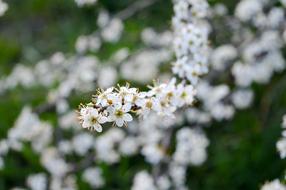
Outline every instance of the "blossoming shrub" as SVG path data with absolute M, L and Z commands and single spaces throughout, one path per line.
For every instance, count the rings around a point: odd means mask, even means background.
M 104 0 L 46 1 L 34 0 L 23 2 L 1 0 L 0 5 L 0 75 L 0 189 L 29 189 L 36 190 L 53 189 L 132 189 L 136 190 L 199 189 L 285 189 L 284 179 L 285 163 L 278 157 L 285 158 L 284 135 L 280 127 L 286 104 L 285 55 L 285 1 L 259 0 L 224 1 L 184 0 L 152 0 L 124 1 Z M 76 110 L 81 101 L 80 110 Z

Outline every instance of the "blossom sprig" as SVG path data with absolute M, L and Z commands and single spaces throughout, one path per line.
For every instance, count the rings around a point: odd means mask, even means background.
M 128 85 L 108 88 L 107 90 L 99 90 L 90 103 L 85 106 L 81 106 L 79 113 L 79 117 L 83 127 L 101 132 L 103 123 L 112 122 L 119 127 L 126 126 L 128 122 L 132 121 L 134 113 L 142 118 L 146 118 L 151 112 L 155 112 L 160 115 L 168 116 L 172 116 L 175 110 L 185 105 L 191 105 L 194 100 L 195 91 L 192 85 L 196 85 L 200 76 L 207 73 L 208 69 L 207 67 L 208 35 L 209 31 L 206 24 L 202 24 L 203 19 L 207 14 L 208 5 L 206 1 L 202 0 L 180 0 L 174 2 L 174 13 L 173 21 L 174 35 L 174 52 L 176 56 L 176 60 L 172 68 L 173 74 L 178 76 L 183 81 L 177 85 L 174 78 L 169 83 L 155 84 L 146 92 L 140 92 L 137 88 L 132 88 Z
M 209 29 L 207 24 L 205 23 L 204 19 L 207 15 L 208 9 L 208 3 L 203 0 L 179 0 L 175 1 L 174 8 L 174 15 L 172 21 L 173 28 L 174 32 L 173 48 L 176 56 L 176 60 L 173 65 L 172 69 L 173 73 L 177 75 L 181 78 L 185 78 L 189 81 L 194 85 L 196 85 L 200 77 L 208 72 L 208 53 L 209 49 L 208 40 Z
M 124 86 L 118 86 L 118 88 L 111 87 L 105 90 L 98 90 L 97 94 L 93 96 L 92 101 L 86 105 L 80 105 L 79 118 L 83 128 L 86 128 L 90 130 L 94 130 L 98 132 L 102 132 L 102 124 L 107 123 L 112 123 L 118 127 L 127 126 L 127 123 L 133 120 L 133 115 L 137 115 L 138 117 L 145 118 L 151 113 L 154 112 L 160 115 L 167 116 L 172 116 L 175 110 L 186 105 L 191 105 L 194 100 L 195 91 L 192 85 L 183 83 L 176 84 L 176 80 L 172 79 L 169 83 L 158 84 L 154 83 L 154 86 L 150 87 L 150 90 L 145 92 L 141 92 L 136 88 L 131 88 L 128 84 Z

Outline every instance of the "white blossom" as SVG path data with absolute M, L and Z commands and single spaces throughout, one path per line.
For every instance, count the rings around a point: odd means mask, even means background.
M 27 180 L 27 184 L 31 189 L 32 190 L 46 190 L 47 188 L 47 177 L 46 175 L 42 173 L 37 173 L 39 174 L 35 174 L 28 176 Z
M 133 184 L 131 188 L 131 190 L 157 190 L 157 189 L 154 183 L 153 179 L 147 171 L 142 171 L 140 172 L 139 172 L 135 175 Z
M 270 182 L 268 182 L 262 186 L 261 190 L 286 190 L 286 186 L 283 184 L 277 179 L 275 180 L 274 180 Z
M 83 121 L 82 125 L 84 129 L 85 128 L 92 128 L 90 129 L 95 130 L 99 132 L 103 131 L 102 130 L 102 128 L 101 124 L 106 122 L 107 120 L 107 118 L 105 116 L 98 113 L 98 110 L 93 108 L 88 107 L 86 108 L 82 108 L 81 111 L 81 118 Z
M 87 182 L 87 183 L 91 185 L 91 187 L 96 188 L 102 187 L 105 183 L 105 182 L 102 176 L 102 170 L 100 168 L 96 168 L 96 167 L 94 168 L 89 168 L 84 171 L 82 176 L 83 180 Z

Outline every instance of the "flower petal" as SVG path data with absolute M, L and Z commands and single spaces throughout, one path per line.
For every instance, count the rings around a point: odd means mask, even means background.
M 102 132 L 102 126 L 100 124 L 96 124 L 93 126 L 96 131 L 98 132 Z
M 93 117 L 97 117 L 98 115 L 98 110 L 96 109 L 92 109 L 90 113 Z
M 125 113 L 130 111 L 131 107 L 131 105 L 132 104 L 128 103 L 124 105 L 123 105 L 122 109 L 124 113 L 125 111 Z
M 90 122 L 89 122 L 86 120 L 84 120 L 82 124 L 82 127 L 85 128 L 89 128 L 90 126 Z
M 103 116 L 101 116 L 98 118 L 98 122 L 101 124 L 106 123 L 108 121 L 107 117 Z
M 129 122 L 133 120 L 132 116 L 128 113 L 126 113 L 126 115 L 125 113 L 123 117 L 124 121 L 125 121 Z
M 113 115 L 111 115 L 107 117 L 107 121 L 112 122 L 116 120 L 116 117 Z
M 117 126 L 120 127 L 122 127 L 124 123 L 124 120 L 121 118 L 117 118 L 119 119 L 115 119 L 117 120 L 115 121 Z

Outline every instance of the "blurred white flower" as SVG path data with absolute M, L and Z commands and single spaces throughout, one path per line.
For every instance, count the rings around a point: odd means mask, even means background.
M 121 20 L 117 18 L 113 18 L 103 29 L 101 33 L 102 37 L 105 41 L 113 43 L 117 42 L 120 38 L 124 28 L 124 26 Z
M 94 139 L 92 135 L 87 133 L 80 133 L 73 137 L 72 142 L 73 148 L 76 153 L 81 156 L 86 155 L 86 154 L 91 147 L 92 149 L 92 147 L 94 143 Z
M 131 186 L 131 190 L 157 190 L 156 185 L 155 187 L 154 181 L 151 175 L 146 171 L 143 171 L 139 172 L 135 175 L 132 187 Z
M 235 16 L 237 17 L 242 21 L 250 21 L 252 19 L 262 11 L 262 2 L 264 1 L 256 0 L 241 0 L 236 7 L 235 12 Z
M 47 123 L 45 123 L 39 120 L 38 116 L 34 113 L 32 111 L 30 107 L 24 107 L 20 115 L 16 121 L 14 127 L 9 130 L 8 135 L 8 143 L 11 148 L 18 151 L 22 149 L 22 143 L 28 141 L 32 143 L 32 148 L 37 152 L 42 152 L 50 142 L 52 137 L 52 133 L 53 131 L 51 126 Z
M 164 157 L 165 154 L 163 150 L 158 145 L 154 143 L 155 144 L 151 143 L 147 143 L 142 149 L 141 153 L 145 156 L 146 161 L 154 165 L 158 164 Z
M 206 160 L 207 156 L 206 149 L 209 144 L 209 142 L 205 135 L 201 132 L 194 129 L 190 129 L 190 128 L 185 127 L 181 129 L 180 129 L 177 134 L 177 141 L 176 150 L 173 156 L 174 161 L 180 164 L 188 165 L 189 164 L 196 165 L 196 166 L 200 165 Z
M 58 145 L 58 149 L 60 153 L 65 154 L 70 154 L 72 152 L 73 148 L 71 142 L 67 140 L 63 140 L 59 142 Z
M 27 184 L 30 189 L 31 187 L 31 190 L 46 190 L 47 188 L 47 176 L 45 174 L 41 173 L 37 174 L 35 174 L 28 176 L 27 180 Z
M 232 95 L 232 99 L 233 103 L 235 106 L 236 107 L 240 109 L 244 109 L 250 106 L 251 103 L 253 99 L 253 95 L 254 96 L 252 91 L 250 90 L 239 90 L 235 91 Z
M 135 154 L 136 153 L 137 153 L 139 146 L 138 139 L 137 139 L 133 137 L 126 137 L 126 139 L 125 137 L 121 143 L 120 141 L 120 144 L 119 151 L 124 155 L 130 156 Z
M 89 168 L 84 171 L 82 176 L 83 180 L 87 182 L 91 187 L 96 188 L 102 187 L 105 183 L 105 182 L 102 176 L 102 170 L 99 168 L 95 167 L 93 168 Z
M 52 176 L 59 178 L 64 176 L 70 169 L 71 168 L 69 164 L 65 162 L 65 160 L 64 159 L 60 157 L 58 150 L 54 148 L 48 148 L 44 150 L 44 151 L 41 155 L 41 162 L 42 164 Z
M 226 68 L 227 64 L 231 64 L 229 62 L 233 60 L 237 57 L 237 52 L 236 48 L 229 44 L 225 45 L 220 46 L 213 51 L 210 58 L 212 64 L 214 69 L 219 70 L 223 70 Z
M 0 1 L 0 17 L 3 16 L 8 9 L 8 4 L 4 2 L 1 0 Z
M 286 190 L 286 186 L 283 184 L 277 179 L 274 180 L 270 182 L 268 182 L 261 187 L 261 190 Z
M 99 72 L 98 78 L 97 82 L 99 87 L 102 88 L 108 88 L 113 86 L 117 80 L 117 72 L 115 68 L 113 67 L 103 67 Z

